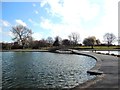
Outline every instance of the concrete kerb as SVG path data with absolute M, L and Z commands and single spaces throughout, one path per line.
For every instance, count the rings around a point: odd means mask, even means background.
M 94 58 L 97 62 L 95 66 L 96 67 L 91 68 L 91 70 L 98 70 L 100 68 L 101 64 L 101 59 L 96 56 L 95 57 L 95 53 L 89 52 L 82 52 L 74 50 L 72 50 L 72 53 L 75 54 L 88 56 Z
M 99 68 L 101 67 L 101 61 L 102 63 L 101 59 L 96 56 L 95 53 L 89 52 L 82 52 L 75 50 L 71 50 L 73 54 L 83 55 L 88 56 L 93 58 L 97 61 L 96 65 L 92 68 L 89 70 L 93 71 L 102 72 L 98 70 L 100 69 Z M 104 72 L 100 75 L 96 75 L 96 77 L 90 80 L 89 80 L 86 82 L 77 86 L 74 88 L 72 89 L 74 90 L 75 89 L 76 90 L 82 88 L 90 88 L 88 87 L 96 83 L 104 78 L 105 76 Z

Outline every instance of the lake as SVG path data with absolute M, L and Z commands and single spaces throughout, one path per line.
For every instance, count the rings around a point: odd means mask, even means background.
M 86 56 L 81 55 L 67 54 L 60 54 L 47 52 L 0 52 L 1 53 L 2 53 L 2 87 L 5 88 L 72 88 L 87 81 L 88 80 L 93 78 L 96 76 L 91 76 L 85 72 L 95 66 L 96 62 L 96 61 L 94 58 Z
M 102 51 L 99 50 L 97 51 L 98 50 L 92 52 L 97 52 L 98 52 L 106 54 L 107 53 L 111 54 L 120 55 L 120 51 L 112 51 L 108 50 L 110 51 L 104 51 L 106 50 Z M 83 52 L 91 52 L 93 51 L 80 51 Z
M 98 52 L 103 53 L 107 53 L 111 54 L 120 55 L 120 51 L 95 51 Z

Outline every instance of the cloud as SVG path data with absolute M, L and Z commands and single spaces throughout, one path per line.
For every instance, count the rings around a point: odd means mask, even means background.
M 109 0 L 109 2 L 106 0 L 105 1 L 105 7 L 104 5 L 105 9 L 104 7 L 105 13 L 105 14 L 101 19 L 99 26 L 94 28 L 93 31 L 97 31 L 96 30 L 100 33 L 95 32 L 97 33 L 97 35 L 101 36 L 99 35 L 103 35 L 108 32 L 111 33 L 115 34 L 117 38 L 118 34 L 118 4 L 117 0 Z M 101 38 L 102 40 L 102 37 Z
M 27 20 L 32 23 L 33 23 L 33 20 L 30 18 Z
M 81 29 L 82 25 L 81 24 L 81 18 L 86 21 L 88 21 L 92 20 L 99 14 L 100 10 L 100 9 L 99 5 L 95 4 L 93 4 L 91 5 L 88 0 L 62 0 L 64 2 L 60 2 L 61 0 L 44 0 L 40 2 L 41 6 L 42 7 L 43 7 L 47 4 L 49 4 L 50 8 L 49 7 L 47 8 L 46 9 L 49 15 L 52 15 L 50 16 L 61 18 L 62 22 L 63 23 L 58 23 L 56 24 L 49 20 L 50 19 L 46 20 L 46 19 L 41 22 L 41 26 L 46 29 L 53 29 L 51 30 L 55 31 L 54 29 L 55 27 L 57 31 L 59 30 L 60 32 L 59 28 L 63 28 L 61 30 L 65 29 L 64 31 L 64 33 L 66 29 L 68 33 L 68 31 L 69 29 L 69 32 L 75 30 L 76 27 L 77 30 L 76 31 L 82 30 Z M 74 26 L 74 30 L 73 28 Z M 72 28 L 69 28 L 70 27 Z
M 24 25 L 22 26 L 27 26 L 27 24 L 21 20 L 20 19 L 16 19 L 18 20 L 15 20 L 17 24 Z
M 91 6 L 87 0 L 62 0 L 64 1 L 60 3 L 59 0 L 52 0 L 54 1 L 48 0 L 43 0 L 45 1 L 41 2 L 41 6 L 44 7 L 45 4 L 49 4 L 51 9 L 47 8 L 47 12 L 54 17 L 57 17 L 62 19 L 62 23 L 53 23 L 52 20 L 51 20 L 44 18 L 41 23 L 41 27 L 45 29 L 51 30 L 52 35 L 54 36 L 58 35 L 62 37 L 63 38 L 68 38 L 68 35 L 72 32 L 79 32 L 80 34 L 82 33 L 84 34 L 83 37 L 85 34 L 86 33 L 84 28 L 82 28 L 81 22 L 81 18 L 85 20 L 86 21 L 88 21 L 94 19 L 97 14 L 99 14 L 99 5 L 94 4 L 92 5 Z
M 50 22 L 50 20 L 43 18 L 42 19 L 42 20 L 40 24 L 41 27 L 45 29 L 52 29 L 53 27 L 52 22 Z
M 47 0 L 41 0 L 40 2 L 40 6 L 43 7 L 44 7 L 44 6 L 47 2 Z
M 36 4 L 33 3 L 32 6 L 35 7 L 36 7 Z
M 97 4 L 90 4 L 88 0 L 63 0 L 62 4 L 61 2 L 60 4 L 60 0 L 45 0 L 41 2 L 41 5 L 42 7 L 46 5 L 47 4 L 49 4 L 50 8 L 49 11 L 51 15 L 55 16 L 59 16 L 64 17 L 62 18 L 66 21 L 71 20 L 71 21 L 76 20 L 79 18 L 79 19 L 82 18 L 87 21 L 88 21 L 94 18 L 99 14 L 99 5 Z
M 56 37 L 54 36 L 59 36 L 63 38 L 68 38 L 68 35 L 72 32 L 81 32 L 79 31 L 83 29 L 79 26 L 77 25 L 71 25 L 63 23 L 60 24 L 58 23 L 59 24 L 53 23 L 48 19 L 42 18 L 42 20 L 40 24 L 43 29 L 50 30 L 50 33 L 48 33 L 52 35 L 50 36 Z
M 0 27 L 0 33 L 2 33 L 2 27 Z
M 43 37 L 42 36 L 41 34 L 37 32 L 38 33 L 33 33 L 33 35 L 32 35 L 34 39 L 35 40 L 39 40 Z
M 40 27 L 40 24 L 34 21 L 30 18 L 28 20 L 32 25 L 37 26 L 39 25 Z
M 64 2 L 60 2 L 61 0 L 42 0 L 40 4 L 41 6 L 46 8 L 46 12 L 53 17 L 56 17 L 61 19 L 62 21 L 62 23 L 55 23 L 51 20 L 48 18 L 43 18 L 40 24 L 42 28 L 49 30 L 52 30 L 49 32 L 51 32 L 53 36 L 58 35 L 64 38 L 70 34 L 72 32 L 79 32 L 82 39 L 82 40 L 87 37 L 90 36 L 95 36 L 101 40 L 102 42 L 103 40 L 103 35 L 107 32 L 111 32 L 115 34 L 116 36 L 118 33 L 118 0 L 111 0 L 107 1 L 107 0 L 100 1 L 104 4 L 99 4 L 94 1 L 94 3 L 90 3 L 90 1 L 88 0 L 62 0 Z M 83 21 L 87 24 L 82 25 L 84 24 L 80 22 Z M 88 26 L 92 24 L 90 23 L 94 23 L 93 24 L 93 26 Z M 46 5 L 49 5 L 47 8 Z M 97 22 L 95 23 L 92 22 L 96 22 L 95 21 Z
M 5 33 L 8 35 L 12 38 L 14 38 L 14 36 L 12 32 L 7 32 L 9 33 Z
M 10 31 L 5 32 L 4 30 L 3 32 L 1 27 L 0 30 L 1 38 L 4 38 L 9 37 L 9 39 L 14 38 L 14 36 L 12 32 Z M 11 41 L 6 41 L 9 42 Z
M 37 14 L 39 13 L 37 10 L 33 11 Z
M 3 27 L 9 27 L 11 25 L 8 21 L 4 20 L 1 19 L 0 22 L 1 23 Z

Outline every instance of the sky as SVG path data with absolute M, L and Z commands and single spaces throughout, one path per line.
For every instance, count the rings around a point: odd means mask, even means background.
M 81 42 L 86 38 L 90 36 L 94 36 L 102 42 L 103 42 L 103 35 L 106 33 L 112 33 L 116 35 L 117 38 L 118 34 L 118 1 L 120 0 L 42 0 L 36 1 L 38 2 L 32 1 L 24 0 L 24 2 L 18 0 L 17 2 L 14 0 L 2 0 L 4 1 L 0 2 L 2 17 L 0 17 L 0 36 L 2 36 L 2 38 L 0 38 L 0 42 L 12 42 L 12 38 L 13 36 L 11 32 L 10 31 L 12 26 L 15 26 L 20 24 L 27 27 L 33 31 L 33 35 L 32 35 L 35 40 L 39 40 L 43 38 L 45 39 L 50 36 L 54 38 L 54 37 L 59 36 L 63 39 L 68 38 L 68 34 L 69 35 L 73 32 L 79 33 L 80 35 L 80 42 Z

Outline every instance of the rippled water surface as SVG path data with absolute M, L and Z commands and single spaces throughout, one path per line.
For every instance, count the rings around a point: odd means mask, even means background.
M 2 82 L 3 88 L 71 88 L 76 86 L 94 77 L 87 74 L 86 71 L 95 66 L 96 60 L 90 57 L 80 55 L 64 54 L 60 54 L 45 52 L 3 52 L 2 55 L 2 71 L 3 73 L 2 78 Z

